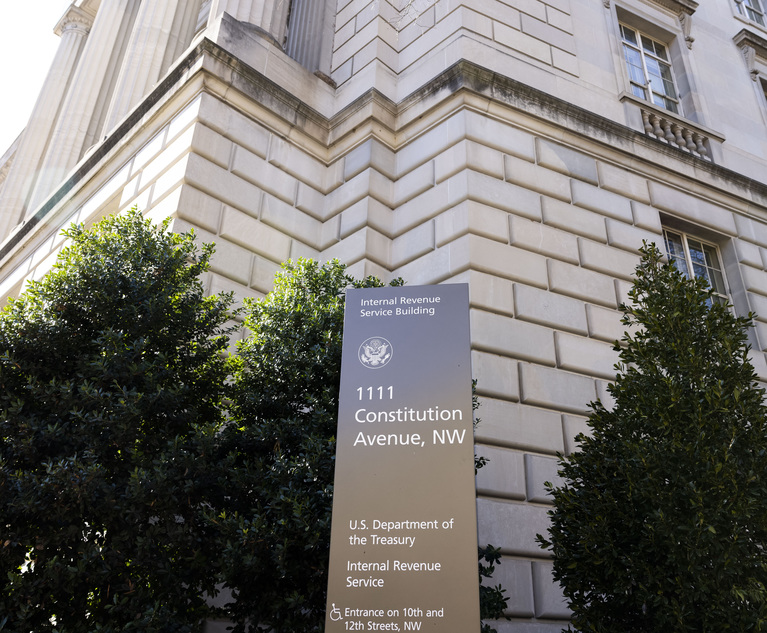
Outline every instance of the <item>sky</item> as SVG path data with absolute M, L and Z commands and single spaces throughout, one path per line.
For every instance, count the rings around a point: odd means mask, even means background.
M 32 110 L 58 46 L 59 38 L 52 32 L 55 26 L 70 4 L 72 0 L 34 0 L 34 2 L 5 2 L 3 9 L 3 34 L 0 41 L 0 84 L 4 96 L 0 100 L 0 157 L 24 128 Z

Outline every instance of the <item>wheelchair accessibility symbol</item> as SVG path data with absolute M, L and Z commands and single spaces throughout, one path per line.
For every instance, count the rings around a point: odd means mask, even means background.
M 341 611 L 336 607 L 335 603 L 332 603 L 332 607 L 329 618 L 330 616 L 331 621 L 338 621 L 343 619 Z

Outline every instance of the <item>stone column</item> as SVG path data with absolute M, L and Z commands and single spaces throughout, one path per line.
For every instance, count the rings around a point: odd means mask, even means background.
M 271 34 L 279 46 L 283 47 L 285 39 L 288 18 L 293 0 L 266 0 L 264 4 L 262 15 L 262 27 Z M 323 0 L 317 0 L 317 4 L 324 4 Z
M 59 114 L 59 108 L 63 100 L 81 54 L 93 20 L 91 15 L 73 5 L 61 19 L 54 30 L 62 39 L 25 129 L 8 174 L 0 198 L 0 240 L 4 239 L 13 228 L 24 216 L 28 200 L 37 177 L 40 163 L 53 128 Z
M 314 72 L 320 70 L 329 76 L 330 72 L 329 64 L 325 64 L 328 68 L 322 68 L 323 54 L 323 44 L 326 31 L 324 27 L 327 10 L 327 3 L 323 0 L 293 0 L 290 16 L 285 51 L 288 55 L 310 71 Z
M 111 131 L 116 125 L 157 83 L 180 53 L 191 40 L 196 24 L 200 6 L 199 0 L 192 2 L 185 0 L 143 0 L 136 19 L 104 127 L 105 132 Z
M 124 54 L 127 36 L 131 31 L 141 0 L 102 0 L 93 25 L 62 107 L 40 170 L 40 175 L 27 208 L 26 215 L 32 214 L 38 205 L 49 196 L 67 174 L 77 163 L 90 143 L 99 137 L 110 93 L 116 79 L 115 75 Z
M 225 12 L 240 21 L 256 25 L 270 34 L 278 45 L 282 46 L 285 34 L 287 19 L 292 0 L 212 0 L 208 24 L 213 23 L 221 14 Z

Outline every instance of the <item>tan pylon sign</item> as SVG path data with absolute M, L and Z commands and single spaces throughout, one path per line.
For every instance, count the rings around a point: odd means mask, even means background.
M 437 631 L 441 633 L 474 633 L 479 631 L 476 512 L 473 454 L 468 289 L 467 284 L 349 290 L 346 299 L 326 624 L 325 633 L 348 631 Z

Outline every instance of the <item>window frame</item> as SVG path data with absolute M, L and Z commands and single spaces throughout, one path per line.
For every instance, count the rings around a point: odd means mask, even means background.
M 716 300 L 724 305 L 731 304 L 729 290 L 721 252 L 718 245 L 712 242 L 702 239 L 698 236 L 673 227 L 663 226 L 663 236 L 664 250 L 668 259 L 676 264 L 682 258 L 672 253 L 669 247 L 669 234 L 679 237 L 679 243 L 682 247 L 686 270 L 679 269 L 689 278 L 704 278 L 712 289 Z M 695 261 L 690 251 L 690 241 L 700 245 L 699 251 L 704 255 L 704 262 Z M 707 260 L 709 255 L 714 255 L 716 266 L 710 266 Z M 721 279 L 718 283 L 715 274 L 712 278 L 710 270 L 717 272 Z M 705 275 L 696 273 L 696 266 L 698 270 L 702 268 L 706 271 Z M 710 249 L 706 252 L 705 248 Z
M 734 0 L 738 12 L 741 17 L 751 22 L 753 22 L 764 28 L 767 28 L 767 20 L 765 16 L 765 11 L 761 2 L 761 0 Z
M 674 71 L 671 48 L 670 44 L 659 39 L 624 21 L 618 21 L 621 52 L 632 95 L 662 109 L 679 116 L 684 116 L 680 93 Z M 669 76 L 668 80 L 659 73 L 651 73 L 648 69 L 648 59 L 658 67 L 665 66 L 668 70 Z M 626 50 L 630 50 L 638 54 L 641 61 L 641 68 L 630 61 Z M 640 82 L 632 73 L 632 67 L 641 70 L 645 84 Z M 626 31 L 633 33 L 636 38 L 633 42 L 626 37 Z M 674 95 L 668 93 L 665 81 L 669 81 Z M 647 50 L 646 42 L 652 43 L 654 51 Z M 662 49 L 663 55 L 659 55 L 657 46 Z M 654 82 L 653 76 L 658 77 Z M 643 94 L 636 94 L 640 90 Z M 669 107 L 669 102 L 674 107 Z

